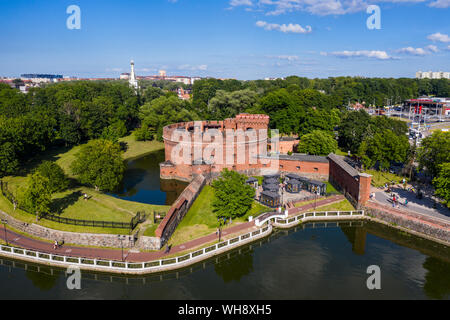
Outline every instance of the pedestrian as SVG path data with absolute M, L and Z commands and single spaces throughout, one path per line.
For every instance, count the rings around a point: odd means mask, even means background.
M 54 250 L 56 250 L 58 246 L 58 243 L 55 239 L 54 246 Z
M 405 199 L 405 203 L 404 206 L 407 207 L 408 203 L 408 201 L 409 200 Z

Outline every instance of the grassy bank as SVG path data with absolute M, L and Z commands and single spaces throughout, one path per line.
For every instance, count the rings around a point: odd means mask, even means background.
M 70 148 L 61 148 L 48 150 L 45 154 L 36 157 L 28 162 L 17 176 L 10 176 L 2 179 L 8 183 L 8 189 L 16 196 L 20 187 L 25 189 L 28 177 L 42 161 L 48 160 L 56 162 L 72 180 L 70 189 L 60 193 L 52 194 L 51 212 L 62 217 L 81 220 L 109 221 L 120 222 L 129 222 L 138 211 L 151 214 L 155 211 L 162 212 L 168 212 L 169 206 L 152 205 L 122 200 L 94 190 L 86 186 L 78 186 L 70 167 L 75 158 L 76 153 L 80 150 L 81 146 Z M 126 144 L 126 151 L 123 156 L 124 160 L 130 160 L 164 148 L 164 144 L 156 141 L 140 142 L 135 141 L 134 135 L 119 139 Z M 95 228 L 68 225 L 42 220 L 37 223 L 45 227 L 63 231 L 101 233 L 128 233 L 130 230 L 120 229 Z M 35 216 L 19 210 L 14 211 L 11 203 L 5 197 L 0 198 L 0 209 L 27 223 L 36 223 Z M 83 193 L 88 194 L 89 200 L 83 200 Z
M 355 210 L 355 209 L 351 203 L 346 199 L 339 202 L 327 205 L 317 207 L 315 211 L 351 211 Z
M 384 187 L 385 183 L 391 184 L 392 180 L 393 181 L 397 184 L 401 184 L 404 177 L 398 176 L 398 175 L 387 172 L 383 172 L 371 169 L 372 170 L 366 170 L 365 172 L 371 175 L 372 175 L 372 185 L 376 187 Z
M 205 186 L 200 194 L 184 218 L 176 230 L 170 241 L 171 245 L 176 245 L 201 237 L 208 235 L 216 231 L 218 226 L 217 218 L 212 207 L 212 200 L 214 196 L 214 189 L 210 186 Z M 252 207 L 246 215 L 237 219 L 234 219 L 232 225 L 228 225 L 227 227 L 233 226 L 247 221 L 250 216 L 256 217 L 262 213 L 272 210 L 254 201 Z
M 133 133 L 129 136 L 119 139 L 120 142 L 126 143 L 127 147 L 126 151 L 123 155 L 124 160 L 129 160 L 138 158 L 148 154 L 152 152 L 164 149 L 164 143 L 157 141 L 136 141 Z

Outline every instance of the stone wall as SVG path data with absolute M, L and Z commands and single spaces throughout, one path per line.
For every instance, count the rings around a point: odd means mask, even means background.
M 420 215 L 414 213 L 394 211 L 380 205 L 376 205 L 369 203 L 364 209 L 368 215 L 388 223 L 396 225 L 413 231 L 433 239 L 437 239 L 450 245 L 450 223 L 446 223 L 440 220 L 434 219 L 433 217 Z
M 122 244 L 117 235 L 107 234 L 74 233 L 50 229 L 34 224 L 28 224 L 14 218 L 2 211 L 0 211 L 0 217 L 7 220 L 10 226 L 20 231 L 33 236 L 51 241 L 63 241 L 67 244 L 104 247 L 117 248 L 121 248 Z M 126 235 L 126 239 L 123 243 L 123 246 L 130 249 L 134 244 L 133 236 Z
M 140 236 L 138 241 L 136 245 L 136 248 L 146 250 L 158 250 L 162 247 L 161 244 L 161 238 L 155 237 Z
M 190 208 L 198 196 L 205 185 L 207 180 L 203 175 L 197 175 L 181 194 L 177 200 L 172 206 L 169 210 L 166 216 L 160 224 L 155 232 L 156 237 L 160 238 L 160 248 L 169 240 L 176 228 Z

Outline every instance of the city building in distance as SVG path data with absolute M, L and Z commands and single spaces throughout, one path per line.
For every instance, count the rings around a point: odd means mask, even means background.
M 441 72 L 443 71 L 436 72 L 430 71 L 426 72 L 418 71 L 416 74 L 416 78 L 419 79 L 450 79 L 450 72 Z

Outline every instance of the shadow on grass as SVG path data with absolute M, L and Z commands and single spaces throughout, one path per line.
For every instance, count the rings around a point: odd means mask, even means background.
M 81 191 L 76 191 L 62 198 L 54 199 L 51 204 L 50 207 L 52 213 L 57 215 L 61 215 L 64 210 L 70 206 L 76 203 L 83 195 Z
M 64 147 L 58 146 L 60 147 L 54 147 L 47 150 L 32 158 L 23 164 L 19 170 L 14 175 L 19 176 L 25 177 L 29 174 L 35 171 L 36 168 L 44 161 L 48 161 L 55 162 L 61 158 L 61 154 L 63 154 L 71 150 L 73 146 Z

